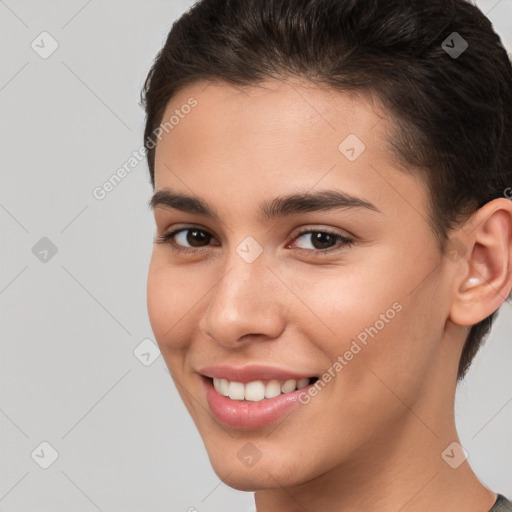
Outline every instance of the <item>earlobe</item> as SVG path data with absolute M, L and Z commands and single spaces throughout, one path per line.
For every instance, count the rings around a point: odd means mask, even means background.
M 460 277 L 454 282 L 455 294 L 450 313 L 450 319 L 455 323 L 461 325 L 474 325 L 495 312 L 508 297 L 512 288 L 512 202 L 503 198 L 499 198 L 487 203 L 474 214 L 468 222 L 469 229 L 462 229 L 464 245 L 467 249 L 463 258 L 456 263 L 464 268 L 460 273 Z

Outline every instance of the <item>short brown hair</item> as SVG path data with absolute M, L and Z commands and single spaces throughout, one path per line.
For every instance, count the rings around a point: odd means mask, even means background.
M 376 95 L 393 116 L 396 128 L 389 141 L 400 161 L 419 170 L 427 180 L 430 200 L 430 223 L 444 252 L 449 230 L 490 200 L 501 196 L 512 183 L 512 67 L 506 51 L 488 19 L 476 6 L 464 0 L 202 0 L 195 4 L 173 24 L 165 44 L 158 54 L 148 74 L 141 95 L 146 111 L 145 144 L 151 181 L 154 188 L 155 130 L 160 125 L 168 101 L 183 87 L 200 81 L 219 80 L 238 85 L 255 85 L 266 79 L 295 76 L 342 91 L 357 90 Z M 491 326 L 496 312 L 471 327 L 459 364 L 458 379 L 462 378 Z M 467 48 L 459 55 L 448 52 L 455 42 Z

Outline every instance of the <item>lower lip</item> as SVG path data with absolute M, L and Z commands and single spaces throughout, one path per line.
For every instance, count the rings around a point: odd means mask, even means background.
M 282 394 L 276 397 L 255 402 L 236 400 L 231 400 L 230 398 L 220 394 L 214 389 L 211 379 L 202 378 L 206 389 L 206 394 L 210 409 L 217 420 L 221 423 L 229 427 L 248 430 L 262 428 L 277 422 L 283 419 L 296 407 L 300 404 L 298 398 L 300 393 L 306 392 L 309 386 L 293 392 Z

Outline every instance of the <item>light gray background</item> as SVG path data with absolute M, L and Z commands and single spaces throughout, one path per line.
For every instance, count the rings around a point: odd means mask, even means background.
M 145 204 L 152 193 L 145 162 L 140 163 L 102 202 L 94 198 L 91 191 L 110 177 L 141 146 L 144 114 L 138 103 L 140 88 L 154 56 L 163 44 L 173 21 L 193 3 L 185 1 L 74 0 L 70 1 L 0 0 L 1 74 L 0 78 L 2 175 L 0 193 L 0 216 L 2 239 L 0 287 L 1 315 L 1 425 L 0 512 L 117 511 L 205 511 L 252 510 L 253 494 L 236 492 L 222 484 L 210 467 L 204 447 L 172 383 L 161 357 L 146 367 L 132 351 L 146 338 L 153 339 L 146 308 L 146 276 L 152 247 L 153 219 Z M 512 342 L 512 306 L 505 303 L 493 332 L 457 395 L 457 419 L 463 444 L 478 475 L 488 487 L 512 497 Z M 508 48 L 512 49 L 512 0 L 482 0 L 477 3 L 488 14 Z M 44 60 L 30 46 L 43 30 L 49 32 L 60 47 Z M 42 263 L 31 250 L 42 237 L 48 237 L 59 249 L 55 256 Z M 39 466 L 51 453 L 40 442 L 47 441 L 58 453 L 58 459 L 46 470 Z

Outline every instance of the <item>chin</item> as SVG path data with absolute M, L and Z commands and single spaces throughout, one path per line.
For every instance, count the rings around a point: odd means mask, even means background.
M 266 489 L 274 489 L 284 487 L 291 487 L 305 483 L 313 479 L 322 472 L 322 468 L 316 468 L 314 464 L 308 464 L 300 457 L 291 457 L 288 450 L 281 455 L 277 449 L 272 450 L 271 456 L 262 455 L 260 459 L 251 466 L 244 464 L 238 456 L 238 450 L 222 450 L 217 446 L 213 446 L 208 452 L 209 459 L 213 469 L 219 478 L 228 486 L 241 491 L 253 492 Z
M 285 472 L 263 466 L 259 467 L 247 468 L 234 467 L 234 465 L 227 465 L 221 464 L 217 466 L 214 463 L 213 468 L 218 477 L 228 486 L 240 491 L 253 492 L 268 489 L 274 489 L 284 487 L 292 487 L 304 483 L 305 480 L 301 480 L 299 475 L 296 474 L 291 478 L 291 469 Z
M 216 472 L 217 476 L 228 486 L 239 491 L 250 492 L 254 492 L 277 487 L 275 483 L 270 481 L 268 474 L 266 476 L 248 472 L 234 474 L 230 474 L 226 477 L 222 474 Z

